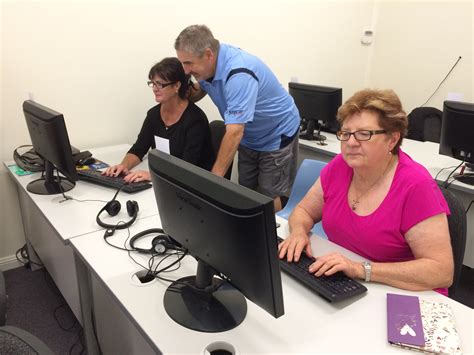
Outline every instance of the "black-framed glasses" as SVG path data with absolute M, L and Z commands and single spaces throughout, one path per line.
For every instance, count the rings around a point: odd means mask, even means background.
M 162 89 L 166 87 L 175 83 L 177 82 L 175 81 L 176 82 L 163 83 L 159 83 L 161 82 L 150 80 L 152 81 L 147 81 L 147 85 L 151 88 L 155 87 L 159 89 Z
M 356 140 L 359 141 L 366 141 L 370 140 L 373 135 L 382 134 L 384 134 L 388 132 L 385 130 L 359 130 L 354 132 L 342 131 L 338 131 L 336 134 L 337 139 L 340 141 L 348 141 L 350 138 L 352 134 Z

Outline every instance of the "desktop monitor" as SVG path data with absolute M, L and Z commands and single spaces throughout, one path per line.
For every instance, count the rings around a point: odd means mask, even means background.
M 338 108 L 342 105 L 342 88 L 329 87 L 312 85 L 289 82 L 289 93 L 293 98 L 298 109 L 302 120 L 302 131 L 299 136 L 304 139 L 324 141 L 325 137 L 320 134 L 320 129 L 334 133 L 340 128 L 336 117 Z M 314 130 L 319 130 L 315 135 Z
M 183 246 L 198 262 L 196 275 L 186 277 L 176 281 L 168 287 L 164 297 L 164 307 L 169 316 L 178 323 L 188 328 L 205 332 L 218 332 L 232 329 L 242 322 L 247 312 L 246 297 L 272 315 L 278 317 L 284 314 L 283 300 L 279 260 L 277 254 L 277 239 L 273 200 L 260 194 L 163 152 L 152 150 L 149 155 L 149 166 L 163 230 L 173 239 Z
M 76 172 L 70 143 L 64 120 L 63 115 L 51 109 L 30 100 L 23 102 L 23 110 L 30 136 L 33 147 L 36 152 L 45 162 L 45 169 L 43 177 L 32 182 L 27 185 L 27 190 L 33 193 L 38 194 L 47 195 L 56 194 L 68 191 L 74 187 L 78 177 Z M 65 178 L 53 175 L 55 169 L 63 174 Z
M 443 107 L 443 111 L 440 142 L 439 153 L 445 155 L 461 160 L 467 163 L 474 164 L 474 104 L 454 101 L 445 101 Z M 474 185 L 474 175 L 455 175 L 456 179 L 465 183 Z

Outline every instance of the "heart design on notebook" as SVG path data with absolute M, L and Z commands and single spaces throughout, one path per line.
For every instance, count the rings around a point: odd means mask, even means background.
M 411 336 L 415 337 L 416 336 L 416 332 L 407 324 L 405 324 L 400 330 L 400 334 L 402 335 L 406 335 L 407 333 Z

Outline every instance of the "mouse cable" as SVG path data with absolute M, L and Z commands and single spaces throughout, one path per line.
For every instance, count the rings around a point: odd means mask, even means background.
M 449 180 L 455 172 L 460 166 L 464 164 L 465 161 L 463 160 L 461 163 L 452 170 L 444 182 L 443 185 L 445 188 L 448 188 L 450 185 L 455 179 L 454 179 L 450 182 L 448 182 Z

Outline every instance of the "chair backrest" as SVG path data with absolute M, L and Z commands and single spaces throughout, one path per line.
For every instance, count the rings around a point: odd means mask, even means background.
M 287 204 L 286 203 L 285 207 L 280 211 L 276 214 L 283 218 L 288 219 L 293 209 L 301 200 L 306 194 L 311 187 L 316 181 L 319 177 L 321 171 L 327 163 L 316 160 L 308 159 L 304 159 L 298 169 Z
M 455 293 L 459 280 L 464 257 L 466 243 L 467 223 L 466 214 L 463 205 L 455 195 L 447 189 L 441 186 L 440 188 L 448 204 L 451 213 L 448 217 L 448 223 L 454 262 L 454 270 L 453 283 L 448 290 L 451 297 Z
M 439 109 L 432 107 L 418 107 L 411 111 L 408 117 L 408 132 L 406 138 L 422 141 L 429 141 L 439 143 L 440 141 L 442 113 Z
M 50 355 L 54 354 L 52 350 L 42 341 L 35 336 L 19 328 L 11 326 L 0 326 L 0 354 L 27 354 Z
M 220 147 L 222 139 L 226 131 L 226 129 L 224 121 L 220 120 L 213 120 L 215 121 L 211 121 L 209 125 L 211 133 L 212 145 L 214 153 L 216 157 Z M 232 170 L 232 164 L 231 164 L 228 169 L 224 177 L 228 179 L 230 179 Z

